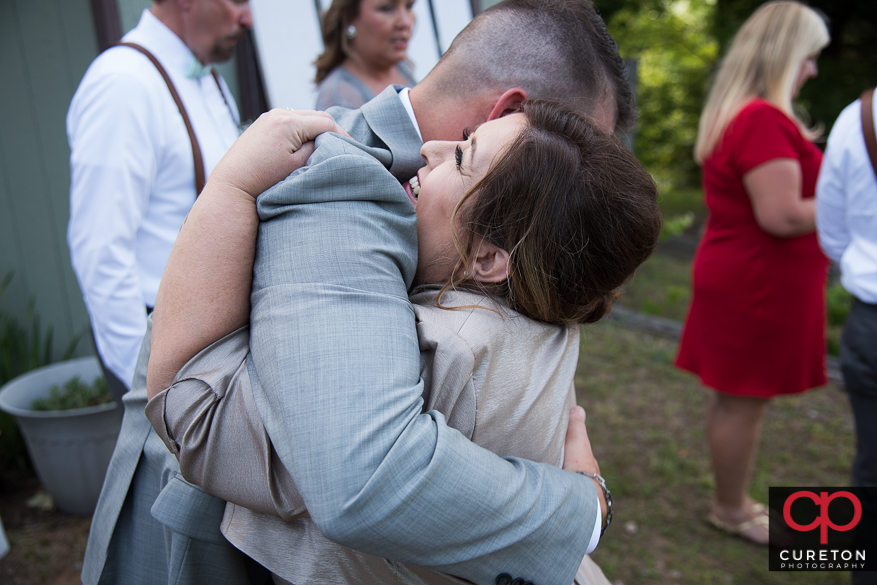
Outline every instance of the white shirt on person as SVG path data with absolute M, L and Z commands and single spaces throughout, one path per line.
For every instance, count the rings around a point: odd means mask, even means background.
M 862 301 L 871 304 L 877 303 L 877 177 L 869 159 L 864 140 L 861 117 L 861 101 L 857 100 L 842 112 L 831 131 L 817 184 L 816 203 L 816 223 L 820 244 L 826 255 L 840 264 L 841 282 L 845 289 Z M 876 99 L 871 106 L 877 105 Z
M 133 48 L 119 47 L 105 51 L 90 65 L 73 98 L 67 116 L 67 130 L 71 153 L 70 216 L 68 238 L 72 261 L 88 309 L 97 346 L 106 366 L 130 387 L 139 348 L 146 329 L 146 307 L 154 305 L 159 282 L 178 231 L 195 200 L 195 179 L 191 142 L 178 109 L 160 73 L 147 57 Z M 147 9 L 136 27 L 122 38 L 147 48 L 166 69 L 186 109 L 200 146 L 206 177 L 240 134 L 237 107 L 224 81 L 221 90 L 211 74 L 192 79 L 186 76 L 197 60 L 186 45 Z

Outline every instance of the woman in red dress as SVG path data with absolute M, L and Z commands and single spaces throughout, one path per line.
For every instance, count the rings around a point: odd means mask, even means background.
M 708 519 L 714 526 L 759 544 L 768 544 L 767 512 L 748 495 L 748 485 L 760 435 L 761 423 L 769 399 L 776 395 L 797 393 L 825 384 L 825 290 L 828 262 L 819 248 L 815 232 L 814 203 L 815 183 L 823 154 L 810 141 L 817 136 L 792 112 L 792 102 L 806 80 L 816 75 L 816 58 L 830 40 L 825 23 L 816 12 L 797 2 L 769 2 L 758 9 L 740 29 L 722 63 L 701 118 L 694 157 L 703 168 L 703 182 L 709 218 L 693 264 L 693 296 L 675 365 L 698 375 L 705 386 L 713 391 L 706 422 L 716 487 Z

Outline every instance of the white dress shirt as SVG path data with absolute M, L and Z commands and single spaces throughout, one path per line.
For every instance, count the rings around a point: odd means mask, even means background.
M 841 269 L 841 282 L 845 289 L 862 301 L 871 304 L 877 303 L 877 178 L 870 162 L 864 141 L 861 117 L 861 101 L 857 100 L 842 112 L 831 131 L 817 184 L 816 203 L 816 222 L 820 244 L 826 255 L 839 264 Z M 876 99 L 871 106 L 877 105 Z
M 160 73 L 147 57 L 133 48 L 117 47 L 103 52 L 89 67 L 74 96 L 67 115 L 67 130 L 71 153 L 70 219 L 67 236 L 73 265 L 88 309 L 97 346 L 106 366 L 130 387 L 141 341 L 146 330 L 146 306 L 154 306 L 159 281 L 178 231 L 195 200 L 193 151 L 182 117 Z M 240 134 L 236 104 L 223 80 L 221 93 L 212 75 L 188 79 L 195 57 L 186 45 L 147 9 L 136 27 L 122 38 L 147 48 L 164 66 L 183 102 L 200 145 L 206 177 Z

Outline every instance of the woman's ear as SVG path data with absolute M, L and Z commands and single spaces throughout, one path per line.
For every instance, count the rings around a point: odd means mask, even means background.
M 509 253 L 505 250 L 483 240 L 478 237 L 474 247 L 477 251 L 476 255 L 471 267 L 472 277 L 476 281 L 484 283 L 498 283 L 508 279 L 509 273 Z

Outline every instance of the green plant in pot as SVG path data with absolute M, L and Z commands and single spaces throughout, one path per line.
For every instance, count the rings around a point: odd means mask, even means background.
M 92 384 L 85 383 L 79 376 L 74 376 L 62 386 L 55 385 L 50 388 L 50 396 L 34 399 L 31 406 L 32 410 L 43 411 L 68 410 L 105 404 L 113 401 L 113 397 L 110 392 L 105 378 L 101 376 L 94 379 Z
M 44 328 L 41 325 L 39 316 L 35 310 L 36 297 L 30 298 L 24 311 L 15 310 L 5 306 L 8 299 L 7 292 L 13 280 L 14 273 L 10 270 L 0 282 L 0 387 L 25 372 L 50 364 L 59 359 L 66 360 L 71 358 L 79 341 L 85 333 L 85 329 L 72 338 L 58 357 L 53 350 L 53 327 Z M 10 470 L 15 474 L 29 471 L 31 467 L 25 443 L 13 416 L 0 411 L 0 474 Z
M 88 515 L 93 513 L 121 424 L 122 413 L 106 388 L 97 357 L 88 357 L 61 362 L 42 367 L 18 376 L 0 388 L 0 410 L 13 415 L 23 436 L 36 473 L 45 488 L 53 497 L 60 510 L 77 515 Z M 96 384 L 88 384 L 82 380 L 97 380 Z

